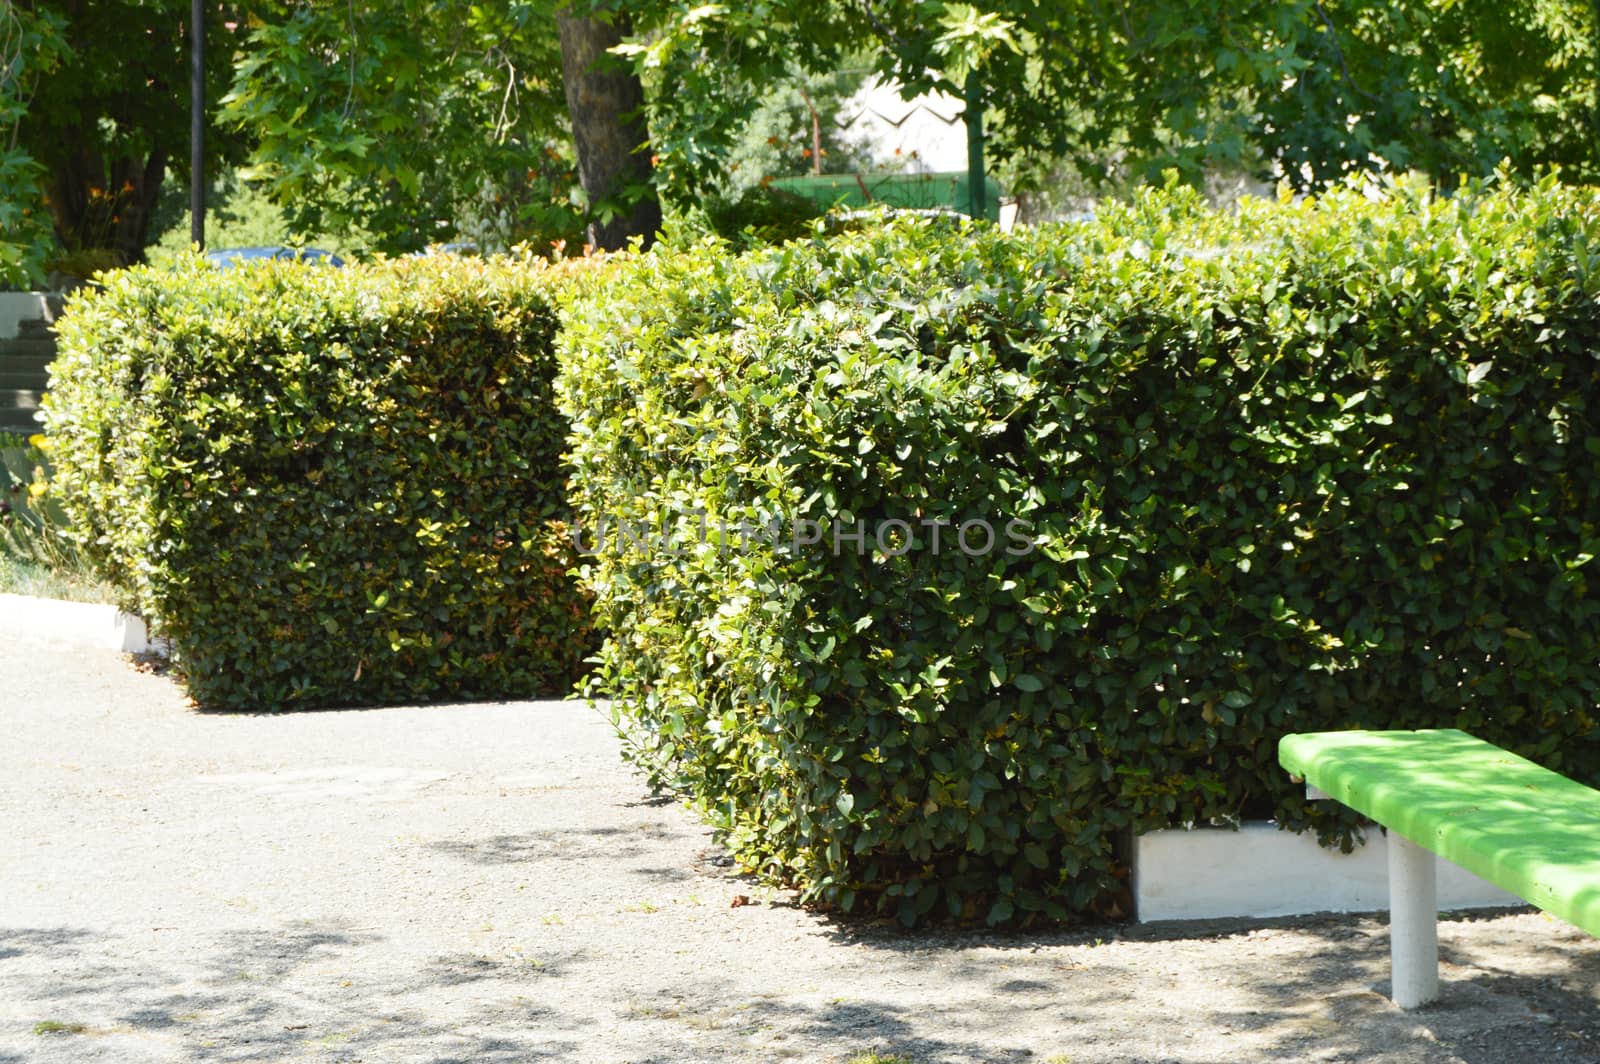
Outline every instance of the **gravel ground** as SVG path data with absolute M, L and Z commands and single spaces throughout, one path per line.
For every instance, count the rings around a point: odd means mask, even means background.
M 620 761 L 607 723 L 583 704 L 547 702 L 399 708 L 277 716 L 197 714 L 168 679 L 136 672 L 118 655 L 13 643 L 0 653 L 0 1062 L 158 1061 L 525 1062 L 847 1061 L 870 1050 L 930 1062 L 1189 1061 L 1600 1062 L 1600 942 L 1531 911 L 1447 922 L 1441 928 L 1445 989 L 1442 1003 L 1405 1015 L 1386 1002 L 1387 932 L 1381 916 L 1106 928 L 1039 934 L 918 933 L 827 921 L 731 875 L 701 825 L 676 805 L 656 801 Z

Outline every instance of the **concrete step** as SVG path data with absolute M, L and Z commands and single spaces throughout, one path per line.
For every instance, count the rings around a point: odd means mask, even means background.
M 0 391 L 19 389 L 42 391 L 48 388 L 48 373 L 43 370 L 19 372 L 9 369 L 5 363 L 0 363 Z
M 0 409 L 32 411 L 38 409 L 40 396 L 43 392 L 30 389 L 7 389 L 0 391 Z
M 32 412 L 0 408 L 0 432 L 25 437 L 42 432 L 43 428 L 42 424 L 32 418 Z
M 39 356 L 54 357 L 57 349 L 54 339 L 26 338 L 0 339 L 0 358 L 9 357 L 32 357 Z
M 0 373 L 22 373 L 46 376 L 47 368 L 54 360 L 53 356 L 39 355 L 6 355 L 0 352 Z

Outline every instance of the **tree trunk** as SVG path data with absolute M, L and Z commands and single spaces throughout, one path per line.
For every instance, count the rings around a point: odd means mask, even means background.
M 594 18 L 558 13 L 557 19 L 566 98 L 577 151 L 579 178 L 590 204 L 589 243 L 601 250 L 623 249 L 631 237 L 640 236 L 648 247 L 661 223 L 661 209 L 652 185 L 649 137 L 643 111 L 643 88 L 638 76 L 622 68 L 619 59 L 606 53 L 630 31 L 626 16 L 620 14 L 609 24 Z
M 157 149 L 144 159 L 124 158 L 111 161 L 109 166 L 90 136 L 74 130 L 77 138 L 68 142 L 89 145 L 64 156 L 54 169 L 50 201 L 57 237 L 67 251 L 110 251 L 122 265 L 142 262 L 150 235 L 150 223 L 165 175 L 166 153 Z

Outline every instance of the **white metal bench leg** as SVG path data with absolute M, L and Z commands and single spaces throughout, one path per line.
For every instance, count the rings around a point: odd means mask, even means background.
M 1402 1009 L 1410 1009 L 1434 1000 L 1438 995 L 1438 975 L 1436 857 L 1429 851 L 1390 830 L 1388 834 L 1388 861 L 1391 917 L 1392 1000 Z

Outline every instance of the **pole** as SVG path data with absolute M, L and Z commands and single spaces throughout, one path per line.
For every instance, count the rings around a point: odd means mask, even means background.
M 205 100 L 205 70 L 204 55 L 205 21 L 204 0 L 192 0 L 190 25 L 191 51 L 191 241 L 203 249 L 205 244 L 206 183 L 204 150 Z
M 969 213 L 971 217 L 980 219 L 986 217 L 986 189 L 984 155 L 983 108 L 983 87 L 977 70 L 973 69 L 967 73 L 964 85 L 965 102 L 964 117 L 967 139 L 969 197 Z
M 1400 1009 L 1413 1009 L 1438 997 L 1438 975 L 1436 859 L 1433 853 L 1390 830 L 1387 837 L 1389 874 L 1391 957 L 1392 970 L 1391 997 Z

